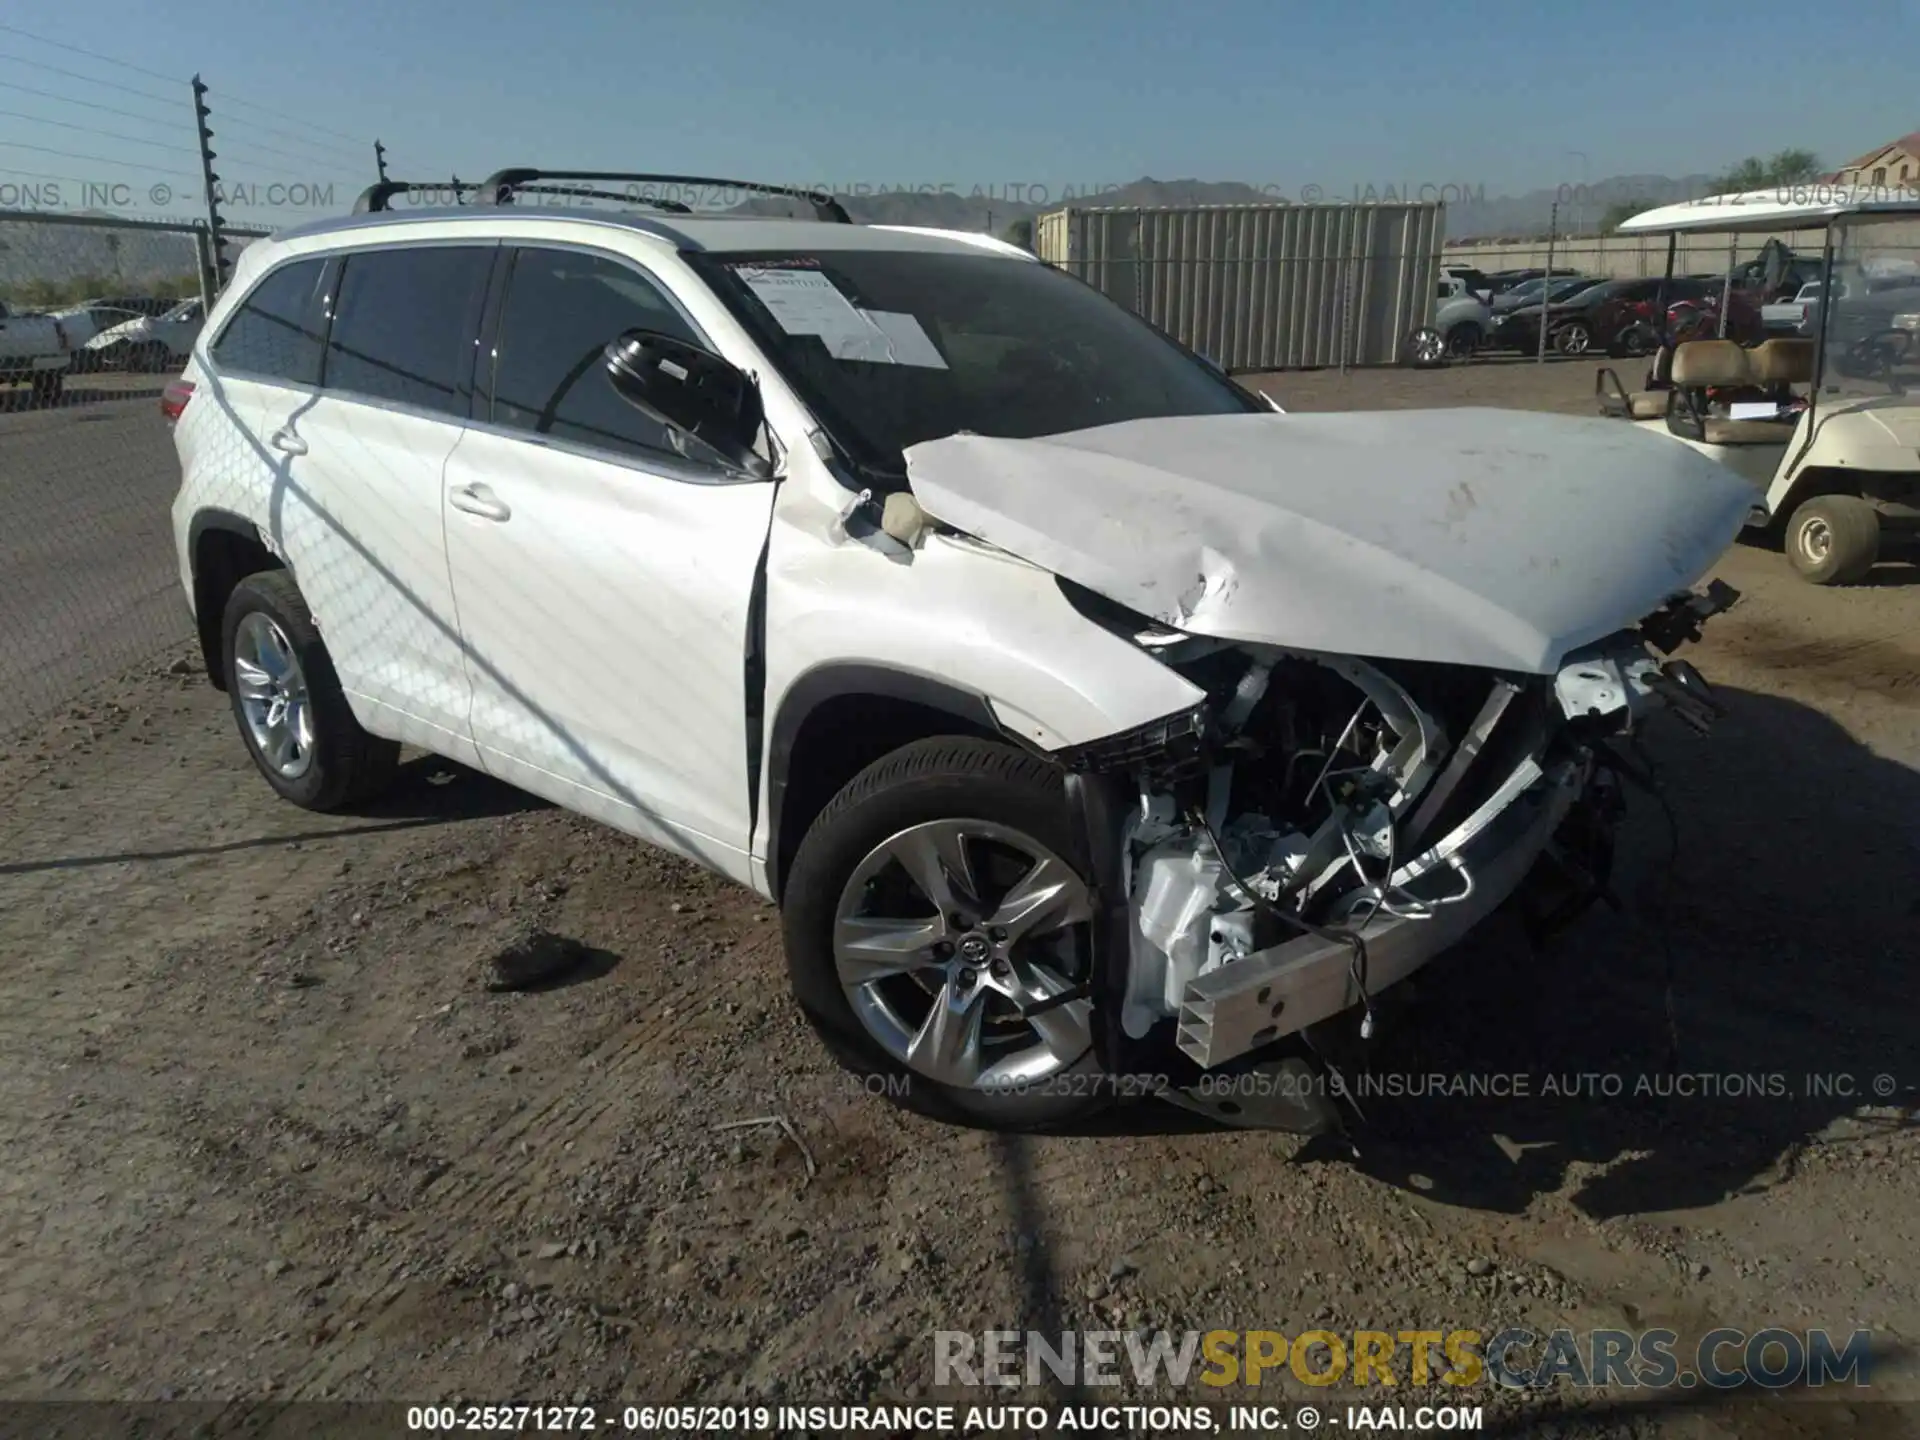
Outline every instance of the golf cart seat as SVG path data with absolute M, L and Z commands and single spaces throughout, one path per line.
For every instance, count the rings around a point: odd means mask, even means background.
M 1815 345 L 1812 340 L 1795 338 L 1775 338 L 1764 341 L 1749 352 L 1749 365 L 1755 382 L 1764 385 L 1812 384 L 1814 376 Z
M 1672 382 L 1682 401 L 1669 415 L 1669 426 L 1675 433 L 1713 445 L 1782 445 L 1790 438 L 1794 419 L 1734 419 L 1714 414 L 1707 391 L 1718 391 L 1715 401 L 1777 399 L 1783 377 L 1801 368 L 1801 361 L 1789 352 L 1773 352 L 1762 362 L 1735 341 L 1719 339 L 1685 341 L 1675 348 L 1672 364 Z M 1774 340 L 1770 345 L 1795 343 Z
M 1611 368 L 1603 368 L 1597 377 L 1596 388 L 1602 413 L 1607 416 L 1641 421 L 1664 419 L 1668 412 L 1671 394 L 1672 348 L 1663 345 L 1654 354 L 1647 378 L 1648 389 L 1627 392 Z

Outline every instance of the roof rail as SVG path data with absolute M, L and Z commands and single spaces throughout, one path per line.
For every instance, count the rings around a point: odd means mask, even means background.
M 534 193 L 553 190 L 650 204 L 684 213 L 690 208 L 675 201 L 645 201 L 645 197 L 534 184 L 545 181 L 622 182 L 732 189 L 802 200 L 811 205 L 818 220 L 849 225 L 852 219 L 834 197 L 824 192 L 742 180 L 626 172 L 573 171 L 511 168 L 498 171 L 480 184 L 476 204 L 511 204 L 514 191 L 524 189 Z
M 359 214 L 388 211 L 392 208 L 389 202 L 395 196 L 412 191 L 433 193 L 450 191 L 455 195 L 457 203 L 466 204 L 465 194 L 479 191 L 479 186 L 471 182 L 459 182 L 457 177 L 445 182 L 411 182 L 396 180 L 381 180 L 366 188 L 355 201 L 352 213 Z

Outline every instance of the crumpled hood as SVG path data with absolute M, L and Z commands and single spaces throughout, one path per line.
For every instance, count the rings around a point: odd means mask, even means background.
M 956 434 L 906 451 L 909 482 L 922 508 L 936 518 L 1183 632 L 1294 648 L 1551 673 L 1567 652 L 1635 623 L 1702 576 L 1739 532 L 1755 499 L 1749 483 L 1691 449 L 1623 423 L 1488 408 L 1327 414 L 1256 414 L 1133 421 L 1029 441 Z

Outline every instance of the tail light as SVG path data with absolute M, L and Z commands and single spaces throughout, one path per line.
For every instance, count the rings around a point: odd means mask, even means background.
M 195 392 L 194 383 L 183 380 L 174 380 L 166 385 L 161 398 L 160 407 L 162 415 L 170 424 L 178 421 Z

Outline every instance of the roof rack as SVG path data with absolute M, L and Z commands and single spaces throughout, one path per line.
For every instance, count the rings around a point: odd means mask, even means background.
M 381 180 L 366 188 L 355 201 L 352 213 L 358 214 L 388 211 L 392 208 L 389 202 L 395 196 L 412 191 L 437 192 L 452 191 L 460 204 L 466 204 L 465 194 L 478 191 L 480 187 L 472 182 L 461 182 L 456 177 L 447 182 L 412 182 L 397 180 Z
M 749 181 L 701 177 L 624 172 L 577 171 L 512 168 L 497 171 L 480 184 L 475 204 L 510 204 L 515 191 L 579 194 L 653 205 L 687 214 L 690 208 L 678 201 L 650 200 L 633 195 L 536 184 L 544 181 L 620 182 L 732 189 L 801 200 L 811 205 L 818 220 L 851 225 L 851 218 L 837 200 L 825 192 Z

